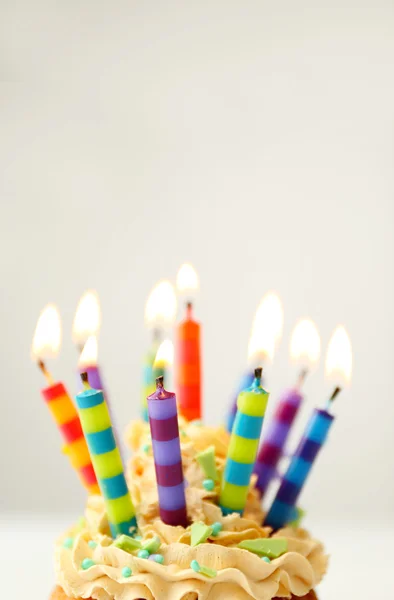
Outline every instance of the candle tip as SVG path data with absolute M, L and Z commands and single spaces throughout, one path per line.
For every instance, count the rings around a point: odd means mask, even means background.
M 157 377 L 156 380 L 156 387 L 159 388 L 163 388 L 163 386 L 164 378 L 162 374 L 161 376 Z
M 254 374 L 255 378 L 261 380 L 262 376 L 263 369 L 262 367 L 258 367 L 254 369 Z
M 90 387 L 88 377 L 88 373 L 86 372 L 82 372 L 80 375 L 81 379 L 85 389 L 89 389 Z
M 302 369 L 299 374 L 297 385 L 298 388 L 300 388 L 303 384 L 308 374 L 308 370 L 306 369 Z
M 334 389 L 334 390 L 330 397 L 329 401 L 330 403 L 334 401 L 337 396 L 341 391 L 342 388 L 338 386 Z
M 49 371 L 48 371 L 44 362 L 42 359 L 38 359 L 37 363 L 39 368 L 45 377 L 49 386 L 53 385 L 53 380 L 51 375 Z

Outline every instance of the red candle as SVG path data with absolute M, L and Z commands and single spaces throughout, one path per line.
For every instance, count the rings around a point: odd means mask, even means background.
M 200 350 L 201 328 L 200 324 L 193 319 L 192 303 L 188 301 L 186 311 L 186 318 L 176 327 L 176 346 L 177 366 L 176 370 L 177 392 L 180 413 L 189 421 L 201 419 L 201 355 Z

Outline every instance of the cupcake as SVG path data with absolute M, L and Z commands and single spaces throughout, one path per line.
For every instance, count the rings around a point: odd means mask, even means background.
M 264 516 L 259 495 L 252 477 L 244 512 L 224 515 L 218 505 L 218 496 L 230 437 L 224 429 L 186 422 L 180 418 L 180 436 L 187 508 L 188 524 L 184 527 L 165 524 L 160 518 L 157 488 L 149 425 L 141 422 L 132 423 L 127 432 L 127 441 L 133 453 L 127 468 L 127 480 L 133 503 L 137 511 L 138 531 L 115 539 L 111 536 L 103 499 L 99 496 L 89 496 L 84 519 L 64 533 L 56 542 L 55 561 L 57 586 L 50 600 L 84 599 L 101 600 L 219 600 L 226 598 L 233 600 L 269 600 L 282 598 L 306 600 L 316 600 L 315 589 L 326 571 L 327 557 L 321 543 L 311 537 L 304 528 L 288 526 L 275 531 L 264 525 Z M 214 464 L 215 477 L 209 477 L 206 461 L 202 457 L 208 449 Z

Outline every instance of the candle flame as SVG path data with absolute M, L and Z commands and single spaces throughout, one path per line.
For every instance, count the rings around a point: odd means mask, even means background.
M 177 275 L 176 285 L 178 292 L 184 294 L 190 292 L 196 292 L 199 287 L 199 283 L 198 276 L 193 266 L 188 263 L 184 263 L 180 268 Z
M 75 315 L 72 332 L 72 338 L 75 344 L 79 345 L 83 345 L 91 335 L 97 335 L 99 331 L 101 323 L 101 315 L 99 299 L 96 291 L 92 290 L 89 290 L 84 293 L 79 302 Z
M 320 355 L 320 337 L 316 326 L 312 320 L 304 319 L 298 322 L 292 334 L 290 345 L 290 355 L 292 360 L 305 366 L 309 367 L 318 362 Z
M 346 385 L 350 384 L 352 371 L 352 351 L 350 339 L 344 327 L 340 324 L 334 331 L 329 342 L 327 350 L 325 369 L 326 377 L 332 381 L 337 385 Z
M 78 364 L 80 368 L 86 368 L 84 367 L 94 366 L 97 364 L 98 350 L 97 337 L 93 335 L 87 339 L 80 356 Z
M 57 308 L 54 304 L 48 304 L 41 313 L 37 323 L 33 339 L 31 352 L 33 360 L 42 360 L 57 356 L 60 348 L 61 340 L 61 321 L 59 312 Z
M 167 368 L 172 366 L 174 362 L 174 346 L 171 340 L 167 339 L 160 344 L 157 352 L 154 363 L 154 368 Z
M 158 283 L 152 290 L 147 301 L 145 311 L 145 320 L 147 324 L 152 326 L 163 325 L 172 325 L 176 316 L 177 302 L 175 291 L 173 285 L 168 281 L 165 280 Z
M 256 358 L 268 358 L 272 361 L 275 351 L 275 347 L 281 338 L 283 326 L 283 310 L 281 302 L 278 296 L 271 291 L 264 296 L 256 312 L 253 325 L 252 332 L 249 344 L 248 355 L 249 359 Z

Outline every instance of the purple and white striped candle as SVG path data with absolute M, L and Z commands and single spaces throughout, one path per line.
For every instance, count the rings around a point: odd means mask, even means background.
M 187 527 L 187 518 L 185 492 L 180 445 L 176 397 L 174 393 L 166 391 L 163 386 L 163 377 L 161 376 L 156 379 L 157 390 L 147 398 L 147 404 L 156 474 L 159 501 L 160 517 L 164 523 L 175 526 L 180 525 Z
M 258 476 L 256 486 L 259 490 L 262 498 L 271 482 L 276 477 L 278 464 L 280 459 L 283 454 L 287 439 L 302 402 L 303 398 L 299 388 L 294 388 L 285 392 L 278 402 L 276 409 L 264 432 L 264 441 L 260 447 L 254 469 L 254 473 Z

